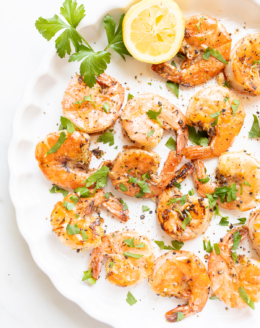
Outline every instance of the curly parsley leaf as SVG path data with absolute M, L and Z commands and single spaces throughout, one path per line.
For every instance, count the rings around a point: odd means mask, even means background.
M 122 241 L 129 247 L 133 248 L 134 246 L 134 238 L 130 238 Z
M 142 211 L 145 212 L 150 210 L 151 209 L 147 206 L 143 205 L 142 207 Z
M 250 139 L 252 138 L 256 138 L 260 137 L 260 132 L 259 121 L 256 115 L 253 114 L 254 120 L 253 124 L 249 133 L 249 137 Z
M 123 206 L 123 211 L 124 211 L 128 209 L 128 205 L 121 199 L 120 198 L 120 202 Z
M 233 237 L 233 243 L 232 250 L 237 250 L 237 249 L 242 238 L 242 235 L 239 234 L 239 231 L 235 231 Z
M 48 41 L 52 39 L 60 30 L 65 29 L 55 41 L 55 44 L 58 55 L 62 58 L 67 54 L 70 55 L 71 51 L 71 43 L 72 43 L 76 51 L 79 51 L 80 45 L 82 44 L 83 38 L 77 31 L 76 28 L 80 22 L 85 16 L 85 12 L 84 5 L 77 6 L 77 2 L 72 0 L 65 0 L 62 7 L 60 9 L 60 14 L 66 19 L 67 23 L 61 20 L 59 16 L 55 15 L 51 18 L 45 19 L 41 17 L 36 21 L 35 25 L 40 34 Z
M 218 119 L 219 115 L 223 112 L 221 111 L 214 113 L 210 115 L 209 116 L 216 119 L 214 121 L 212 124 L 212 127 L 216 126 L 218 123 Z
M 182 242 L 176 241 L 178 240 L 173 240 L 172 242 L 171 240 L 172 247 L 173 245 L 174 250 L 180 250 L 184 245 L 184 243 Z
M 111 132 L 105 132 L 104 134 L 98 137 L 97 142 L 102 142 L 104 144 L 109 143 L 109 147 L 110 146 L 114 145 L 114 134 Z
M 209 60 L 211 54 L 211 56 L 212 56 L 221 62 L 227 65 L 228 63 L 219 51 L 209 47 L 208 46 L 203 55 L 203 59 L 208 60 Z
M 231 106 L 233 113 L 233 117 L 235 117 L 237 110 L 240 104 L 240 100 L 236 99 L 235 98 L 232 102 Z
M 81 45 L 76 53 L 70 56 L 69 62 L 82 61 L 80 67 L 80 74 L 83 78 L 85 83 L 91 88 L 95 85 L 96 81 L 96 77 L 103 73 L 107 68 L 107 64 L 109 64 L 111 59 L 111 54 L 106 51 L 102 51 L 94 52 L 94 50 L 84 45 Z
M 51 194 L 52 193 L 62 193 L 63 197 L 66 197 L 68 195 L 68 191 L 63 189 L 56 185 L 52 185 L 54 186 L 49 190 Z
M 182 224 L 182 229 L 185 230 L 186 230 L 186 226 L 191 222 L 192 218 L 192 217 L 188 211 L 186 209 L 185 211 L 187 215 Z
M 114 50 L 125 60 L 125 55 L 131 56 L 131 55 L 128 51 L 123 41 L 122 27 L 122 23 L 125 15 L 124 14 L 120 17 L 119 24 L 117 30 L 115 30 L 116 26 L 116 23 L 110 15 L 109 14 L 104 17 L 103 22 L 106 32 L 109 45 L 105 48 L 106 51 L 109 47 L 110 48 Z
M 166 246 L 164 242 L 162 241 L 154 241 L 158 246 L 161 250 L 174 250 L 174 248 L 170 246 Z
M 181 321 L 181 320 L 185 319 L 185 315 L 181 312 L 177 312 L 177 322 Z
M 122 183 L 121 182 L 119 186 L 122 192 L 124 192 L 128 191 L 128 188 Z
M 89 189 L 86 187 L 79 187 L 77 188 L 73 191 L 79 194 L 79 197 L 86 198 L 92 197 L 91 196 Z

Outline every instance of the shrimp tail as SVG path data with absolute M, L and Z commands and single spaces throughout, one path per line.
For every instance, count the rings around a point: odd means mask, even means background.
M 200 196 L 205 197 L 206 197 L 206 194 L 212 194 L 215 190 L 216 184 L 209 181 L 210 182 L 204 183 L 200 182 L 199 179 L 203 179 L 207 177 L 206 173 L 205 172 L 205 167 L 203 162 L 199 160 L 194 160 L 192 162 L 194 166 L 193 179 L 195 187 Z
M 203 159 L 210 158 L 214 156 L 212 152 L 212 148 L 209 146 L 205 147 L 199 146 L 192 146 L 184 148 L 183 153 L 184 156 L 188 159 Z
M 109 199 L 103 203 L 102 204 L 107 210 L 121 220 L 125 222 L 127 222 L 129 219 L 129 211 L 128 209 L 124 210 L 124 204 L 123 204 L 116 198 L 111 195 L 110 195 Z
M 92 277 L 96 280 L 98 280 L 101 271 L 103 258 L 104 258 L 104 252 L 103 252 L 101 247 L 98 247 L 94 249 L 91 255 L 89 267 L 92 271 Z
M 186 145 L 188 141 L 189 135 L 187 126 L 184 128 L 182 128 L 176 131 L 177 135 L 176 151 L 177 155 L 177 156 L 181 156 Z
M 177 322 L 178 314 L 179 312 L 183 314 L 185 317 L 186 318 L 194 314 L 190 309 L 188 305 L 181 305 L 169 311 L 165 314 L 166 320 L 169 322 Z
M 158 74 L 164 78 L 168 80 L 176 83 L 180 83 L 181 77 L 181 73 L 173 66 L 167 63 L 162 63 L 160 64 L 155 64 L 151 66 L 151 69 Z
M 183 182 L 186 178 L 194 172 L 194 168 L 192 164 L 189 162 L 185 164 L 184 164 L 180 169 L 176 171 L 176 174 L 174 179 L 172 179 L 168 186 L 169 187 L 173 187 L 177 181 L 178 184 L 179 183 Z
M 175 175 L 176 169 L 182 158 L 182 156 L 176 156 L 176 152 L 174 151 L 170 151 L 172 152 L 169 152 L 168 156 L 163 168 L 159 177 L 159 185 L 161 188 L 165 188 L 170 182 L 172 178 L 173 175 Z

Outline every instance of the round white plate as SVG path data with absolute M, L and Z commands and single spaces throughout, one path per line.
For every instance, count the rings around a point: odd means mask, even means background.
M 81 280 L 83 271 L 87 269 L 90 252 L 77 253 L 62 245 L 52 231 L 49 220 L 54 204 L 63 198 L 61 194 L 50 194 L 51 183 L 45 179 L 34 157 L 35 144 L 49 133 L 57 131 L 62 110 L 61 103 L 64 91 L 70 80 L 79 69 L 79 63 L 68 63 L 68 58 L 61 59 L 57 56 L 52 42 L 51 49 L 26 88 L 22 102 L 16 113 L 13 128 L 13 137 L 9 151 L 9 162 L 11 174 L 10 183 L 10 193 L 16 210 L 18 226 L 23 236 L 29 245 L 33 258 L 38 265 L 50 278 L 57 289 L 65 296 L 76 303 L 91 316 L 117 328 L 148 327 L 169 327 L 165 320 L 164 313 L 183 301 L 172 298 L 164 298 L 154 295 L 146 281 L 139 285 L 131 288 L 120 288 L 109 284 L 105 279 L 105 273 L 102 269 L 101 277 L 93 287 Z M 244 35 L 260 30 L 260 7 L 252 0 L 204 0 L 181 0 L 177 1 L 186 17 L 193 14 L 208 14 L 220 19 L 229 32 L 232 33 L 233 44 Z M 180 99 L 176 98 L 167 88 L 164 80 L 151 71 L 149 64 L 145 64 L 128 57 L 125 62 L 113 51 L 112 61 L 106 72 L 121 82 L 126 89 L 126 95 L 150 92 L 156 93 L 169 99 L 185 113 L 188 102 L 192 95 L 206 86 L 204 85 L 189 89 L 180 88 Z M 105 219 L 105 228 L 107 232 L 130 228 L 147 235 L 153 240 L 162 240 L 169 245 L 171 240 L 161 229 L 156 219 L 154 202 L 150 200 L 137 200 L 116 192 L 110 182 L 106 188 L 126 201 L 130 209 L 130 221 L 123 225 L 103 210 L 102 215 Z M 255 312 L 248 308 L 240 310 L 230 309 L 222 302 L 209 300 L 202 312 L 179 323 L 177 327 L 218 327 L 222 325 L 232 327 L 241 327 L 245 324 L 249 324 L 253 327 L 259 326 L 260 314 L 260 305 L 256 305 Z M 118 19 L 131 2 L 127 0 L 119 0 L 107 1 L 103 0 L 92 5 L 99 10 L 92 10 L 90 4 L 86 4 L 87 16 L 81 24 L 81 32 L 96 50 L 103 50 L 106 44 L 105 32 L 101 22 L 107 12 Z M 241 97 L 247 114 L 243 128 L 230 150 L 245 150 L 260 160 L 259 141 L 247 139 L 253 120 L 252 114 L 258 112 L 259 98 Z M 123 146 L 131 143 L 123 137 L 120 122 L 116 122 L 115 146 L 111 147 L 96 142 L 97 137 L 92 137 L 92 148 L 101 147 L 106 153 L 102 160 L 114 159 Z M 214 243 L 224 236 L 228 227 L 222 227 L 218 225 L 220 218 L 213 218 L 210 226 L 205 235 Z M 185 243 L 183 250 L 192 251 L 205 261 L 202 244 L 203 236 Z M 164 145 L 171 134 L 165 133 L 162 142 L 154 149 L 162 158 L 162 163 L 170 150 Z M 249 213 L 229 212 L 222 211 L 234 223 L 238 217 L 248 217 Z M 205 161 L 208 172 L 213 176 L 217 163 L 217 159 Z M 126 296 L 129 289 L 138 301 L 134 306 L 130 307 L 126 300 Z M 192 181 L 188 178 L 182 185 L 182 192 L 185 193 L 193 187 Z M 142 214 L 142 205 L 148 205 L 154 213 L 145 212 L 145 219 L 139 218 Z M 250 257 L 255 255 L 246 240 L 243 245 Z M 164 253 L 154 244 L 156 255 Z M 91 166 L 96 166 L 100 161 L 93 158 Z M 217 84 L 214 79 L 206 85 Z M 113 148 L 117 145 L 118 149 Z

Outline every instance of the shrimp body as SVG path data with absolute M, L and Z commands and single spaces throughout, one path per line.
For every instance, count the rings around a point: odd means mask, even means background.
M 229 152 L 222 154 L 219 158 L 219 162 L 216 174 L 216 180 L 215 184 L 210 181 L 206 183 L 201 182 L 197 179 L 202 179 L 206 177 L 204 166 L 203 162 L 198 160 L 193 162 L 195 169 L 193 175 L 194 184 L 198 192 L 202 197 L 206 197 L 206 194 L 210 194 L 214 192 L 216 187 L 230 186 L 235 183 L 237 191 L 236 194 L 237 199 L 230 202 L 218 203 L 221 207 L 232 210 L 237 209 L 241 211 L 246 211 L 255 208 L 259 202 L 260 180 L 260 164 L 257 160 L 241 151 L 239 152 Z
M 239 92 L 253 96 L 260 95 L 260 79 L 259 75 L 260 69 L 260 32 L 252 35 L 250 34 L 244 37 L 238 41 L 231 53 L 229 64 L 225 68 L 225 74 L 231 86 Z
M 157 208 L 157 217 L 162 229 L 175 240 L 182 241 L 190 240 L 195 238 L 202 234 L 207 230 L 211 220 L 212 216 L 212 212 L 209 207 L 209 202 L 207 198 L 200 198 L 195 196 L 191 196 L 187 195 L 186 203 L 182 205 L 178 202 L 173 203 L 169 204 L 170 200 L 176 198 L 181 198 L 183 195 L 177 188 L 173 187 L 172 188 L 168 188 L 158 197 Z M 182 227 L 183 222 L 187 215 L 187 210 L 192 218 L 189 224 L 186 226 L 185 231 Z
M 98 190 L 95 195 L 89 198 L 79 198 L 73 209 L 69 210 L 64 206 L 65 202 L 73 204 L 73 196 L 77 198 L 77 193 L 71 193 L 64 198 L 62 202 L 59 201 L 55 206 L 51 214 L 51 223 L 54 231 L 63 244 L 74 249 L 86 249 L 84 250 L 95 248 L 101 244 L 101 239 L 104 234 L 104 231 L 102 226 L 104 221 L 100 216 L 94 213 L 94 209 L 102 204 L 106 209 L 121 220 L 126 221 L 129 219 L 128 214 L 128 210 L 123 210 L 123 206 L 118 199 L 110 195 L 109 199 L 105 199 L 105 194 L 102 190 Z M 69 235 L 67 231 L 68 224 L 73 226 L 77 225 L 81 232 L 76 234 Z M 84 231 L 87 235 L 86 241 L 83 238 L 82 231 Z
M 132 286 L 140 283 L 147 278 L 151 274 L 154 261 L 153 249 L 150 241 L 146 236 L 142 236 L 134 231 L 125 231 L 123 232 L 117 232 L 107 235 L 102 238 L 102 244 L 93 250 L 90 261 L 89 269 L 91 269 L 93 278 L 98 279 L 101 269 L 104 256 L 107 256 L 106 269 L 107 275 L 106 277 L 109 282 L 120 287 Z M 133 244 L 129 246 L 130 239 Z
M 70 189 L 75 189 L 80 186 L 83 186 L 82 182 L 90 176 L 93 172 L 93 170 L 87 170 L 91 159 L 91 153 L 89 149 L 90 143 L 90 138 L 88 134 L 79 132 L 74 132 L 68 135 L 67 131 L 60 131 L 58 132 L 48 134 L 45 139 L 42 140 L 36 145 L 35 156 L 40 168 L 48 180 L 57 185 L 63 188 Z M 65 141 L 56 152 L 45 156 L 45 155 L 57 142 L 62 132 L 66 134 L 67 139 Z
M 176 308 L 166 313 L 166 320 L 172 322 L 177 322 L 177 313 L 182 312 L 186 318 L 199 312 L 202 311 L 207 302 L 210 286 L 210 281 L 205 266 L 197 256 L 191 252 L 181 251 L 170 251 L 156 259 L 152 274 L 149 279 L 149 282 L 153 291 L 158 295 L 165 297 L 170 297 L 174 296 L 178 298 L 187 300 L 186 304 L 177 306 Z
M 225 59 L 227 61 L 229 60 L 231 45 L 231 37 L 222 24 L 215 18 L 205 15 L 195 15 L 185 19 L 185 34 L 180 51 L 188 58 L 182 63 L 180 71 L 174 66 L 167 63 L 152 65 L 152 70 L 168 80 L 175 82 L 188 87 L 192 87 L 196 85 L 204 83 L 216 76 L 226 65 L 211 55 L 208 60 L 203 59 L 203 54 L 208 47 L 218 51 Z
M 82 78 L 78 74 L 73 78 L 69 84 L 65 92 L 62 103 L 64 116 L 71 120 L 72 122 L 84 132 L 91 134 L 101 132 L 114 124 L 119 116 L 121 107 L 123 103 L 125 93 L 124 89 L 118 81 L 104 73 L 97 77 L 97 83 L 93 88 L 89 88 L 84 82 Z M 109 111 L 108 113 L 104 110 L 104 106 L 109 106 Z M 87 96 L 91 96 L 91 100 L 84 100 Z
M 186 125 L 185 117 L 179 109 L 172 104 L 167 99 L 151 93 L 143 94 L 129 100 L 122 112 L 121 116 L 123 127 L 130 139 L 147 148 L 153 148 L 160 142 L 163 135 L 163 130 L 172 130 L 176 132 L 177 136 L 177 154 L 180 155 L 188 140 L 188 129 Z M 148 118 L 147 112 L 150 110 L 157 112 L 161 110 L 158 120 Z M 153 134 L 149 136 L 149 131 L 154 131 Z
M 235 263 L 232 257 L 232 251 L 234 236 L 234 232 L 239 232 L 239 235 L 242 236 L 241 241 L 245 239 L 248 235 L 248 229 L 245 225 L 241 227 L 232 229 L 231 231 L 226 234 L 222 241 L 218 244 L 220 251 L 219 255 L 212 251 L 209 259 L 208 268 L 208 272 L 210 279 L 211 287 L 218 298 L 232 308 L 243 308 L 248 306 L 239 294 L 239 287 L 245 289 L 248 295 L 254 302 L 258 302 L 260 299 L 260 262 L 246 257 L 247 256 L 239 255 Z
M 192 97 L 189 103 L 186 115 L 186 120 L 188 125 L 198 127 L 203 130 L 206 131 L 211 138 L 209 146 L 205 147 L 199 146 L 192 146 L 184 148 L 184 156 L 189 159 L 202 159 L 221 156 L 220 155 L 224 152 L 231 146 L 235 138 L 239 133 L 243 125 L 245 117 L 245 112 L 242 103 L 234 93 L 227 88 L 219 86 L 211 86 L 199 91 L 196 95 Z M 234 112 L 232 107 L 236 102 L 240 104 Z
M 117 158 L 115 159 L 113 168 L 109 173 L 110 178 L 112 183 L 116 189 L 131 197 L 144 198 L 151 198 L 159 195 L 170 182 L 174 178 L 177 167 L 180 161 L 180 157 L 177 157 L 175 151 L 170 151 L 160 175 L 159 177 L 157 174 L 160 162 L 160 157 L 155 152 L 138 149 L 128 149 L 118 154 Z M 145 187 L 145 191 L 143 194 L 140 185 Z
M 257 210 L 251 213 L 248 221 L 249 235 L 251 241 L 254 249 L 259 257 L 260 257 L 260 209 L 257 209 Z

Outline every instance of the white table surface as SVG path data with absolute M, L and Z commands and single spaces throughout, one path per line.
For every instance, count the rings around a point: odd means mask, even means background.
M 76 305 L 63 297 L 55 288 L 47 276 L 37 267 L 32 258 L 27 244 L 20 234 L 17 227 L 14 208 L 10 199 L 8 188 L 9 176 L 9 171 L 7 163 L 7 152 L 12 133 L 12 123 L 15 111 L 21 100 L 23 92 L 28 80 L 40 63 L 50 44 L 37 32 L 34 26 L 35 21 L 39 16 L 51 17 L 58 12 L 63 0 L 10 0 L 1 2 L 0 19 L 0 36 L 1 44 L 0 67 L 0 103 L 1 117 L 0 140 L 0 217 L 1 227 L 0 250 L 0 328 L 55 328 L 59 327 L 68 328 L 106 328 L 110 327 L 91 318 Z M 85 0 L 84 4 L 88 9 L 88 14 L 100 5 L 101 0 L 90 1 Z

